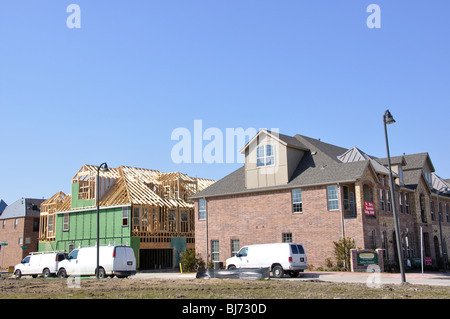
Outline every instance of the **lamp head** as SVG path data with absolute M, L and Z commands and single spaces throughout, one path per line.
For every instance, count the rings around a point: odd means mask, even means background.
M 386 124 L 392 124 L 396 122 L 392 115 L 391 114 L 389 110 L 386 110 L 384 114 L 384 120 Z
M 106 163 L 102 163 L 100 166 L 100 170 L 103 172 L 109 172 L 109 169 L 107 163 L 105 162 Z

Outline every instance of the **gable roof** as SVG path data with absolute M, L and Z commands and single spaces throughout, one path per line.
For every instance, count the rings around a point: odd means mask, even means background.
M 286 146 L 298 149 L 305 151 L 308 151 L 309 149 L 297 139 L 293 137 L 276 132 L 269 131 L 265 129 L 260 129 L 256 135 L 241 149 L 240 153 L 244 153 L 245 149 L 254 141 L 257 137 L 263 133 L 278 141 L 282 144 Z
M 434 166 L 431 161 L 429 154 L 426 152 L 422 152 L 424 153 L 419 153 L 399 156 L 391 157 L 391 165 L 399 164 L 403 164 L 402 171 L 411 170 L 423 169 L 426 163 L 428 163 L 433 173 L 435 170 Z M 385 166 L 387 166 L 388 162 L 387 158 L 379 158 L 378 161 Z
M 389 170 L 375 159 L 374 157 L 368 155 L 356 147 L 353 147 L 340 156 L 338 156 L 338 159 L 345 163 L 355 162 L 368 160 L 369 161 L 370 161 L 374 169 L 377 173 L 381 173 L 387 175 L 389 174 Z M 399 175 L 394 172 L 393 171 L 393 175 L 397 176 Z

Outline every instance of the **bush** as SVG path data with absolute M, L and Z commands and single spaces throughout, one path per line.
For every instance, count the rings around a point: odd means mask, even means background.
M 191 272 L 192 272 L 199 268 L 204 268 L 204 263 L 203 261 L 195 251 L 195 249 L 187 249 L 185 252 L 181 253 L 180 260 L 181 265 L 184 271 Z
M 350 251 L 351 249 L 355 249 L 356 247 L 354 239 L 353 239 L 349 237 L 345 238 L 341 238 L 338 242 L 333 242 L 334 246 L 334 252 L 335 254 L 337 267 L 341 269 L 349 269 L 351 260 Z

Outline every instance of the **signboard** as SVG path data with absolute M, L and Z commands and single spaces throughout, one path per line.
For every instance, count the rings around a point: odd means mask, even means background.
M 360 252 L 357 252 L 357 263 L 360 264 L 378 264 L 378 255 L 376 252 L 364 251 Z
M 430 257 L 424 257 L 424 264 L 427 266 L 432 266 L 432 258 Z
M 370 215 L 373 216 L 375 215 L 374 204 L 375 203 L 371 202 L 364 201 L 364 210 L 366 215 Z

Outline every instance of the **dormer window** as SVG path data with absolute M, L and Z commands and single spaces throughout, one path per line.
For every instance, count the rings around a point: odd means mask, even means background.
M 257 151 L 257 167 L 270 166 L 275 164 L 274 161 L 274 146 L 270 144 L 266 144 L 268 145 L 264 145 L 258 146 Z

